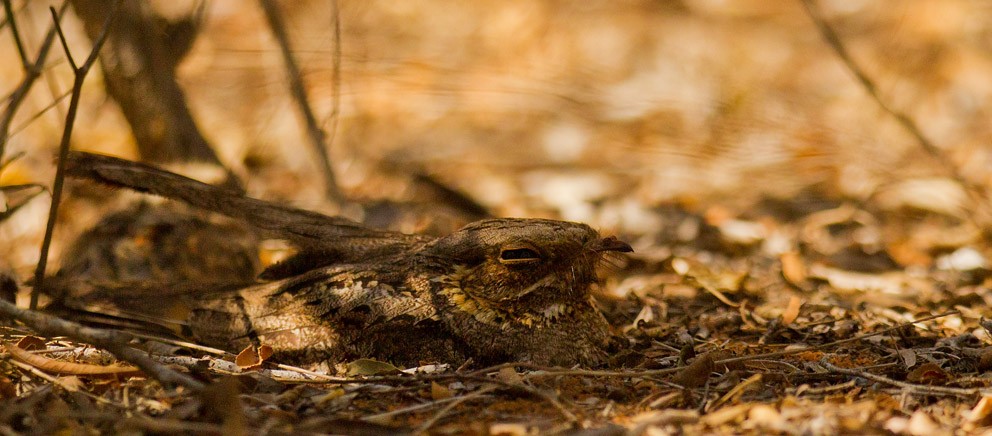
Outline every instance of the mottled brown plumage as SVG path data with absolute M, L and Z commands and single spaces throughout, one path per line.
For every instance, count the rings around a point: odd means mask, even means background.
M 546 219 L 490 219 L 472 223 L 446 237 L 436 238 L 370 230 L 363 244 L 359 225 L 348 222 L 346 228 L 321 230 L 344 236 L 336 246 L 333 238 L 319 242 L 321 258 L 301 263 L 323 265 L 298 274 L 297 268 L 284 269 L 294 275 L 271 282 L 235 289 L 158 291 L 156 295 L 109 292 L 91 294 L 84 303 L 112 307 L 116 316 L 165 327 L 205 344 L 235 351 L 253 343 L 272 346 L 281 360 L 301 364 L 342 361 L 364 356 L 406 365 L 429 361 L 459 363 L 470 357 L 485 363 L 520 360 L 552 365 L 595 364 L 602 362 L 610 336 L 610 328 L 591 300 L 590 287 L 595 281 L 595 267 L 605 252 L 630 251 L 630 246 L 611 237 L 604 238 L 587 225 Z

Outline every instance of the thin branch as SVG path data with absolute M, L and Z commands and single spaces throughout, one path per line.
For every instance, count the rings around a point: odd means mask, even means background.
M 828 362 L 824 359 L 818 363 L 826 369 L 831 372 L 850 376 L 859 377 L 905 389 L 917 394 L 941 396 L 973 397 L 979 395 L 988 395 L 990 390 L 973 388 L 969 389 L 940 386 L 920 385 L 891 379 L 886 377 L 855 369 L 842 368 Z
M 683 371 L 685 367 L 668 368 L 655 370 L 635 371 L 592 370 L 580 369 L 569 369 L 554 367 L 547 367 L 527 362 L 509 362 L 488 367 L 469 373 L 470 376 L 481 376 L 507 367 L 529 369 L 537 372 L 530 373 L 524 376 L 525 379 L 558 376 L 611 377 L 624 377 L 629 378 L 668 375 Z M 911 321 L 873 332 L 810 347 L 799 347 L 792 349 L 774 352 L 728 358 L 714 361 L 716 367 L 730 364 L 754 360 L 775 358 L 817 350 L 826 349 L 848 343 L 855 342 L 904 328 L 911 325 L 961 313 L 953 310 Z
M 407 413 L 416 412 L 425 409 L 435 407 L 441 404 L 456 402 L 470 395 L 472 394 L 461 397 L 452 397 L 448 398 L 401 408 L 381 413 L 364 416 L 360 418 L 362 421 L 373 422 Z
M 49 8 L 53 18 L 54 27 L 65 50 L 66 55 L 74 71 L 74 79 L 70 101 L 60 145 L 55 178 L 52 189 L 52 196 L 49 214 L 39 259 L 34 276 L 34 288 L 31 293 L 30 306 L 31 310 L 37 308 L 39 293 L 43 287 L 47 264 L 48 256 L 64 183 L 66 159 L 68 155 L 73 127 L 81 96 L 82 89 L 86 76 L 98 57 L 99 52 L 107 38 L 111 24 L 121 2 L 117 1 L 108 15 L 101 32 L 83 65 L 76 67 L 60 25 L 60 17 L 54 8 Z
M 16 366 L 37 376 L 40 378 L 69 392 L 79 393 L 98 403 L 121 409 L 126 409 L 126 407 L 82 389 L 65 382 L 63 378 L 53 376 L 29 364 L 15 360 L 10 361 Z
M 444 407 L 436 413 L 429 419 L 422 423 L 414 432 L 416 434 L 424 434 L 449 412 L 459 405 L 469 401 L 483 396 L 497 389 L 496 386 L 491 385 L 489 386 L 483 387 L 475 391 L 459 397 L 454 397 L 455 399 L 451 401 Z M 436 400 L 433 404 L 439 404 Z
M 126 346 L 128 335 L 122 333 L 92 328 L 35 311 L 20 309 L 11 303 L 0 300 L 0 316 L 15 319 L 27 325 L 40 334 L 51 336 L 64 336 L 105 349 L 121 360 L 133 364 L 139 368 L 146 374 L 164 384 L 182 386 L 195 391 L 203 390 L 204 384 L 186 375 L 177 372 L 149 358 L 145 352 Z
M 55 13 L 54 9 L 52 9 L 51 12 L 53 16 L 54 22 L 55 27 L 59 37 L 60 42 L 62 46 L 67 59 L 72 69 L 76 75 L 79 75 L 80 69 L 75 62 L 68 45 L 67 41 L 59 23 L 59 17 Z
M 813 0 L 800 0 L 809 16 L 818 29 L 826 42 L 833 50 L 867 93 L 883 111 L 894 118 L 916 141 L 921 148 L 941 165 L 945 170 L 977 203 L 989 208 L 987 192 L 984 187 L 968 181 L 961 173 L 957 166 L 924 134 L 915 121 L 905 113 L 894 108 L 882 98 L 877 85 L 855 61 L 836 32 L 823 16 Z M 974 213 L 969 209 L 973 221 L 975 220 Z
M 8 204 L 7 210 L 0 211 L 0 223 L 11 217 L 15 213 L 26 205 L 37 196 L 47 191 L 45 186 L 34 184 L 26 184 L 24 185 L 16 185 L 0 186 L 0 194 L 4 194 L 6 192 L 10 192 L 37 187 L 38 191 L 31 193 L 17 203 L 13 205 Z
M 0 116 L 0 159 L 2 159 L 10 133 L 10 126 L 17 111 L 26 98 L 35 81 L 41 74 L 55 36 L 55 27 L 53 26 L 45 36 L 34 62 L 25 64 L 24 71 L 25 75 L 21 82 L 8 98 L 7 104 Z M 15 17 L 8 12 L 8 20 L 16 38 L 20 38 L 15 28 Z M 69 4 L 64 2 L 59 9 L 59 17 L 63 14 Z M 9 0 L 5 0 L 5 9 L 7 4 Z
M 327 136 L 323 129 L 319 126 L 311 107 L 304 86 L 299 68 L 292 54 L 282 14 L 273 0 L 259 0 L 278 44 L 286 67 L 291 93 L 304 117 L 311 143 L 321 162 L 327 197 L 333 201 L 340 203 L 343 199 L 336 182 L 327 147 L 328 143 Z M 337 81 L 337 72 L 334 77 Z M 339 35 L 339 31 L 335 32 Z
M 332 73 L 333 75 L 331 83 L 332 101 L 332 110 L 324 124 L 330 123 L 327 138 L 327 147 L 330 148 L 334 142 L 339 121 L 340 108 L 341 66 L 341 29 L 339 4 L 338 0 L 332 0 L 331 2 L 334 34 L 332 62 Z
M 30 69 L 31 65 L 32 65 L 28 59 L 14 15 L 10 0 L 3 0 L 3 4 L 7 19 L 6 23 L 10 26 L 13 39 L 22 63 L 22 67 L 26 70 Z
M 25 129 L 50 110 L 54 108 L 57 108 L 62 101 L 71 96 L 71 90 L 63 92 L 61 95 L 56 96 L 51 102 L 29 118 L 25 120 L 20 124 L 14 127 L 10 132 L 10 136 L 16 135 Z

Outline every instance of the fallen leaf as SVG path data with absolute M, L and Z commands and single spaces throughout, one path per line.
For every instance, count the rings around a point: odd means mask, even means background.
M 921 410 L 916 410 L 911 416 L 906 431 L 908 434 L 924 436 L 944 434 L 950 434 L 947 432 L 942 432 L 940 427 L 931 417 Z
M 17 396 L 17 390 L 15 384 L 8 378 L 4 376 L 0 376 L 0 399 L 9 399 L 13 398 Z
M 992 412 L 992 396 L 987 395 L 982 397 L 974 407 L 974 408 L 964 414 L 967 421 L 975 423 L 981 422 L 986 420 Z
M 710 374 L 715 370 L 714 360 L 711 354 L 707 353 L 699 357 L 683 369 L 673 377 L 672 382 L 687 388 L 701 387 L 708 381 Z
M 453 392 L 448 388 L 436 382 L 432 381 L 431 384 L 431 398 L 436 401 L 449 398 L 453 396 Z
M 497 378 L 506 383 L 514 385 L 519 385 L 523 384 L 523 380 L 517 372 L 513 368 L 509 367 L 505 367 L 500 369 L 497 375 Z
M 903 349 L 898 351 L 899 354 L 907 368 L 911 368 L 915 366 L 917 362 L 917 357 L 915 351 L 911 349 Z
M 372 359 L 366 359 L 358 359 L 348 363 L 346 372 L 347 376 L 365 376 L 384 375 L 400 373 L 400 369 L 388 363 L 379 361 Z
M 782 316 L 782 325 L 789 325 L 793 323 L 799 315 L 801 308 L 803 304 L 803 299 L 797 296 L 792 296 Z
M 235 359 L 235 363 L 241 370 L 251 370 L 260 368 L 262 364 L 267 359 L 274 353 L 271 347 L 264 344 L 256 348 L 254 345 L 250 345 L 240 352 Z
M 906 380 L 913 383 L 927 384 L 931 385 L 938 384 L 944 384 L 949 378 L 949 374 L 937 365 L 933 363 L 925 363 L 907 374 Z
M 16 346 L 26 351 L 42 350 L 46 348 L 46 342 L 44 339 L 34 336 L 25 336 L 16 343 Z
M 801 287 L 806 282 L 808 275 L 805 264 L 798 252 L 792 251 L 783 253 L 780 257 L 780 260 L 783 276 L 787 282 L 797 287 Z
M 35 367 L 43 371 L 63 375 L 80 375 L 96 377 L 115 376 L 129 376 L 142 374 L 142 371 L 136 367 L 130 366 L 106 366 L 74 363 L 55 360 L 47 357 L 29 352 L 19 347 L 12 343 L 3 344 L 8 352 L 14 359 Z
M 489 430 L 489 434 L 494 436 L 498 435 L 511 436 L 523 436 L 528 434 L 528 429 L 526 425 L 518 423 L 495 423 L 490 425 Z

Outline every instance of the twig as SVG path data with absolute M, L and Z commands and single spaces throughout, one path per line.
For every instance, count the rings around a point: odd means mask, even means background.
M 43 286 L 47 260 L 61 197 L 65 174 L 65 162 L 69 150 L 72 132 L 85 78 L 97 58 L 101 48 L 106 40 L 111 24 L 121 2 L 115 2 L 114 6 L 108 15 L 100 35 L 96 40 L 88 56 L 82 65 L 78 66 L 73 58 L 64 34 L 60 25 L 60 16 L 54 8 L 50 8 L 54 26 L 65 52 L 68 62 L 73 67 L 74 79 L 70 101 L 59 149 L 57 168 L 52 190 L 52 196 L 49 214 L 39 259 L 34 278 L 34 288 L 31 293 L 30 304 L 31 309 L 37 308 L 39 293 Z
M 11 362 L 16 366 L 37 376 L 69 392 L 75 392 L 80 393 L 98 403 L 113 406 L 122 409 L 126 409 L 126 407 L 102 397 L 93 394 L 85 390 L 81 390 L 76 387 L 66 383 L 62 379 L 53 376 L 27 363 L 15 360 Z
M 233 356 L 232 354 L 220 349 L 205 346 L 191 342 L 134 332 L 133 331 L 132 336 L 144 339 L 156 341 L 185 348 L 204 352 L 218 356 Z M 328 381 L 347 381 L 348 379 L 336 377 L 294 366 L 276 363 L 276 367 L 286 371 L 301 374 L 312 378 L 310 379 L 302 379 L 291 376 L 285 376 L 293 381 L 325 382 Z M 277 374 L 273 373 L 274 377 Z
M 121 422 L 121 426 L 125 428 L 133 427 L 154 433 L 171 434 L 224 434 L 224 427 L 220 424 L 200 422 L 159 417 L 154 418 L 146 416 L 137 415 L 126 418 Z
M 842 368 L 832 364 L 823 359 L 818 363 L 828 371 L 845 375 L 865 378 L 876 382 L 888 384 L 920 394 L 937 396 L 948 395 L 962 397 L 972 397 L 978 395 L 988 395 L 990 391 L 976 388 L 969 389 L 940 386 L 921 385 L 895 380 L 882 376 L 855 369 Z
M 327 138 L 327 148 L 331 148 L 334 142 L 338 125 L 340 112 L 341 62 L 341 29 L 339 4 L 338 0 L 332 0 L 331 2 L 334 34 L 332 62 L 332 72 L 333 76 L 331 81 L 332 105 L 331 112 L 323 124 L 330 123 Z
M 321 162 L 325 183 L 326 195 L 333 201 L 340 203 L 343 199 L 336 182 L 328 151 L 328 138 L 323 129 L 319 126 L 311 107 L 303 83 L 299 68 L 292 54 L 282 15 L 277 6 L 273 0 L 259 0 L 277 42 L 286 67 L 291 93 L 304 117 L 311 143 Z M 336 42 L 339 38 L 339 33 L 336 26 Z M 338 75 L 336 71 L 334 80 L 338 80 Z M 338 20 L 336 13 L 334 20 Z
M 141 372 L 138 368 L 131 366 L 119 367 L 69 362 L 62 361 L 46 357 L 23 349 L 13 342 L 8 342 L 3 344 L 6 351 L 16 360 L 45 371 L 61 375 L 80 375 L 96 377 L 126 377 L 140 374 Z
M 30 69 L 32 65 L 28 58 L 22 42 L 20 34 L 14 15 L 10 0 L 3 0 L 4 9 L 7 17 L 6 23 L 10 26 L 13 40 L 14 38 L 15 45 L 18 51 L 19 57 L 22 63 L 22 67 L 26 70 Z
M 10 126 L 19 107 L 23 103 L 35 81 L 40 76 L 54 39 L 55 33 L 55 26 L 49 29 L 33 62 L 26 61 L 23 47 L 20 41 L 20 36 L 9 0 L 3 0 L 8 23 L 19 50 L 25 75 L 21 82 L 9 97 L 0 119 L 0 160 L 2 160 L 10 133 Z M 68 5 L 65 1 L 59 9 L 59 17 L 64 12 Z
M 153 355 L 152 359 L 164 364 L 177 365 L 192 369 L 205 367 L 215 372 L 226 374 L 245 374 L 250 372 L 260 374 L 281 382 L 294 383 L 326 383 L 330 380 L 339 381 L 347 381 L 342 378 L 332 378 L 328 376 L 315 373 L 298 371 L 294 369 L 263 369 L 246 371 L 234 363 L 221 359 L 209 357 L 200 358 L 189 356 L 163 356 Z
M 963 187 L 975 202 L 989 208 L 986 191 L 982 186 L 968 181 L 961 173 L 957 166 L 947 158 L 937 146 L 929 139 L 925 135 L 914 120 L 905 113 L 894 108 L 882 98 L 876 84 L 854 60 L 849 53 L 839 36 L 823 16 L 817 7 L 814 0 L 800 0 L 811 19 L 817 27 L 826 42 L 838 56 L 868 94 L 884 112 L 893 117 L 917 142 L 922 149 L 939 163 L 956 182 Z M 971 217 L 976 222 L 974 213 L 969 207 L 967 211 Z
M 790 394 L 799 397 L 821 395 L 826 395 L 838 391 L 843 391 L 851 389 L 856 386 L 856 380 L 849 380 L 849 381 L 839 384 L 825 386 L 821 387 L 804 389 L 804 387 L 808 387 L 808 385 L 802 385 Z
M 523 368 L 535 371 L 524 376 L 524 379 L 559 376 L 608 377 L 642 377 L 666 375 L 683 371 L 685 367 L 640 371 L 621 371 L 603 370 L 569 369 L 554 367 L 547 367 L 527 362 L 509 362 L 481 369 L 467 374 L 471 376 L 479 376 L 497 371 L 503 368 Z M 719 366 L 760 359 L 768 359 L 828 348 L 862 340 L 904 328 L 910 325 L 957 314 L 959 311 L 953 310 L 911 321 L 877 331 L 819 345 L 773 352 L 722 359 L 714 361 L 714 366 Z
M 0 222 L 6 220 L 40 194 L 46 192 L 47 190 L 44 186 L 33 184 L 28 184 L 24 185 L 16 185 L 0 186 L 0 193 L 17 189 L 29 187 L 38 187 L 42 188 L 35 192 L 30 194 L 15 205 L 9 207 L 0 213 Z
M 421 424 L 414 432 L 416 434 L 423 434 L 453 409 L 459 405 L 487 394 L 495 390 L 496 386 L 486 386 L 468 394 L 458 397 L 453 397 L 456 399 L 450 402 L 444 407 L 436 413 L 429 419 Z
M 453 397 L 449 398 L 443 399 L 427 403 L 420 404 L 377 414 L 360 417 L 361 421 L 374 422 L 386 418 L 430 408 L 442 404 L 456 401 L 464 397 Z
M 724 359 L 715 362 L 716 365 L 722 365 L 758 359 L 766 359 L 817 350 L 825 349 L 848 343 L 860 341 L 865 339 L 901 329 L 914 324 L 933 320 L 961 313 L 957 310 L 953 310 L 935 315 L 928 316 L 914 321 L 903 323 L 874 332 L 866 333 L 849 338 L 809 347 L 761 354 Z
M 85 178 L 112 186 L 125 188 L 181 200 L 195 206 L 243 220 L 256 227 L 276 232 L 281 236 L 306 247 L 326 248 L 329 240 L 340 245 L 345 238 L 360 238 L 364 240 L 379 238 L 394 240 L 400 234 L 386 231 L 372 230 L 345 218 L 328 216 L 318 213 L 280 205 L 248 197 L 238 192 L 207 184 L 147 165 L 122 159 L 81 152 L 70 152 L 67 170 L 70 176 Z
M 195 391 L 203 390 L 204 385 L 188 376 L 177 372 L 156 362 L 141 351 L 126 346 L 126 334 L 87 327 L 49 315 L 29 310 L 20 309 L 11 303 L 0 300 L 0 316 L 12 318 L 22 322 L 41 334 L 53 336 L 66 336 L 107 350 L 118 358 L 134 365 L 141 369 L 144 373 L 167 385 L 179 385 Z
M 71 90 L 68 90 L 57 96 L 49 104 L 44 107 L 39 109 L 36 113 L 29 118 L 26 119 L 18 125 L 13 127 L 10 132 L 10 136 L 16 135 L 30 126 L 34 122 L 50 110 L 54 108 L 58 108 L 60 103 L 71 96 Z

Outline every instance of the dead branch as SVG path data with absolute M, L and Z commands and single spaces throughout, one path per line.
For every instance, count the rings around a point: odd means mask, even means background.
M 912 393 L 924 395 L 941 396 L 973 397 L 980 395 L 989 395 L 990 391 L 981 389 L 969 389 L 938 386 L 920 385 L 891 379 L 886 377 L 855 369 L 842 368 L 832 364 L 824 359 L 819 364 L 829 371 L 834 373 L 863 378 L 877 382 L 886 384 L 910 391 Z
M 946 157 L 939 147 L 925 135 L 914 120 L 904 112 L 893 107 L 882 98 L 876 83 L 857 63 L 850 54 L 842 40 L 827 20 L 823 17 L 814 0 L 800 0 L 809 16 L 819 30 L 826 43 L 836 54 L 866 92 L 884 112 L 895 119 L 916 141 L 921 148 L 941 165 L 950 177 L 960 185 L 977 205 L 981 205 L 985 214 L 978 216 L 971 208 L 967 210 L 972 220 L 981 227 L 991 208 L 986 190 L 983 186 L 968 181 L 954 163 Z
M 117 102 L 131 129 L 142 159 L 157 162 L 180 162 L 195 161 L 221 166 L 221 161 L 199 129 L 187 103 L 185 95 L 176 78 L 175 69 L 191 47 L 198 33 L 203 3 L 178 22 L 167 22 L 154 12 L 154 2 L 126 1 L 118 6 L 121 19 L 113 22 L 107 42 L 107 49 L 99 54 L 107 94 Z M 74 11 L 81 20 L 90 39 L 94 41 L 101 35 L 106 12 L 115 0 L 71 0 Z M 228 171 L 228 185 L 238 188 L 241 183 Z
M 131 366 L 126 366 L 118 367 L 77 363 L 71 362 L 64 362 L 29 352 L 21 348 L 12 342 L 2 344 L 9 354 L 15 359 L 44 371 L 61 375 L 81 375 L 97 377 L 103 377 L 128 376 L 140 374 L 141 372 L 138 368 Z
M 52 336 L 64 336 L 102 348 L 107 350 L 119 359 L 132 364 L 139 368 L 146 374 L 167 385 L 176 385 L 185 387 L 194 391 L 199 391 L 205 386 L 201 383 L 186 375 L 177 372 L 149 358 L 144 352 L 131 348 L 126 345 L 128 337 L 126 334 L 87 327 L 49 315 L 30 310 L 20 309 L 13 304 L 5 301 L 0 301 L 0 316 L 17 320 L 25 324 L 41 334 Z
M 328 151 L 329 141 L 333 140 L 333 129 L 332 135 L 328 135 L 318 124 L 310 104 L 303 82 L 301 73 L 291 50 L 282 14 L 273 0 L 259 0 L 271 28 L 276 39 L 286 67 L 291 93 L 304 117 L 312 147 L 320 159 L 322 172 L 324 176 L 326 195 L 331 200 L 339 203 L 344 200 L 336 182 Z M 339 44 L 340 36 L 336 1 L 335 4 L 335 59 L 340 58 L 340 49 Z M 336 61 L 335 81 L 339 81 L 339 61 Z M 336 123 L 336 108 L 333 114 Z M 334 89 L 336 98 L 338 91 Z
M 72 132 L 85 78 L 94 63 L 105 40 L 117 9 L 113 8 L 107 16 L 102 33 L 96 40 L 88 56 L 82 65 L 77 67 L 69 49 L 60 25 L 60 16 L 54 8 L 50 8 L 55 27 L 69 63 L 73 69 L 74 79 L 70 101 L 59 149 L 57 169 L 52 189 L 52 197 L 49 214 L 39 260 L 35 272 L 34 281 L 35 287 L 31 295 L 30 308 L 36 309 L 38 301 L 38 289 L 42 289 L 47 265 L 48 252 L 50 247 L 65 177 L 65 162 L 69 150 Z
M 18 86 L 9 97 L 6 105 L 0 115 L 0 162 L 3 158 L 6 144 L 9 138 L 11 124 L 20 106 L 24 101 L 36 80 L 40 77 L 55 36 L 55 26 L 49 29 L 33 62 L 28 59 L 23 46 L 10 0 L 3 0 L 6 17 L 6 22 L 10 28 L 21 59 L 24 72 L 24 77 Z M 68 5 L 64 2 L 59 9 L 58 15 L 60 18 Z
M 335 237 L 340 244 L 341 238 L 355 237 L 360 238 L 373 238 L 392 234 L 368 229 L 352 221 L 338 217 L 331 217 L 317 213 L 279 205 L 245 196 L 240 193 L 210 185 L 182 176 L 146 165 L 117 158 L 80 152 L 69 153 L 67 172 L 70 176 L 84 178 L 110 185 L 182 200 L 194 206 L 244 220 L 255 227 L 273 231 L 304 246 L 316 247 Z

